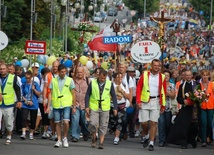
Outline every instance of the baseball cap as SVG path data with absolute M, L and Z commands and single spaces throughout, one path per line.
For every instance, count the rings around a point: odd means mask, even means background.
M 34 63 L 30 66 L 33 67 L 34 67 L 34 66 L 39 68 L 39 64 L 37 63 L 38 62 Z
M 131 71 L 132 72 L 133 71 L 134 73 L 135 69 L 133 66 L 129 66 L 126 71 Z
M 14 60 L 18 60 L 18 58 L 16 57 L 14 57 Z

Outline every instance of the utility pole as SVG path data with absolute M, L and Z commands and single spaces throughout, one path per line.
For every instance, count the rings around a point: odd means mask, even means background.
M 144 0 L 144 20 L 146 17 L 146 0 Z
M 0 31 L 1 29 L 1 23 L 2 13 L 1 15 L 2 9 L 1 11 L 2 5 L 2 1 L 0 0 Z
M 52 38 L 53 34 L 53 8 L 54 2 L 53 1 L 55 0 L 51 0 L 51 15 L 50 28 L 50 53 L 52 56 L 52 40 L 53 36 Z
M 211 0 L 211 4 L 210 13 L 210 22 L 209 26 L 210 24 L 210 30 L 212 26 L 211 27 L 212 23 L 212 16 L 213 4 L 213 0 Z
M 1 28 L 2 22 L 2 18 L 6 18 L 7 6 L 4 6 L 4 0 L 0 0 L 0 30 L 2 30 L 2 26 Z M 2 10 L 2 8 L 3 8 L 3 9 Z

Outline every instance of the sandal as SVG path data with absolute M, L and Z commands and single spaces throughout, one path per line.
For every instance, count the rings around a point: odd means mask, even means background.
M 10 145 L 11 143 L 11 139 L 10 138 L 6 138 L 5 145 Z

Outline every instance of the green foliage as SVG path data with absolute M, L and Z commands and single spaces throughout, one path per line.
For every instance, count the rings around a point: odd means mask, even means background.
M 7 17 L 2 19 L 2 29 L 7 35 L 9 39 L 9 44 L 6 48 L 1 51 L 0 55 L 0 59 L 8 62 L 12 62 L 13 58 L 18 57 L 20 61 L 25 54 L 24 49 L 26 40 L 29 40 L 30 36 L 30 30 L 31 8 L 31 0 L 6 0 L 4 4 L 7 8 Z M 42 0 L 36 0 L 36 13 L 38 14 L 37 21 L 33 26 L 33 40 L 42 40 L 47 42 L 47 48 L 46 53 L 50 55 L 50 22 L 51 18 L 50 11 L 50 3 L 46 3 Z M 63 13 L 66 8 L 61 6 L 61 0 L 54 0 L 55 4 L 55 12 L 57 16 L 56 27 L 56 38 L 53 38 L 52 47 L 52 53 L 55 55 L 64 53 L 63 39 L 62 34 L 62 30 L 64 19 Z M 71 31 L 68 26 L 68 52 L 71 52 L 72 54 L 81 53 L 83 49 L 79 43 L 80 32 Z M 83 44 L 87 44 L 87 42 L 91 39 L 93 34 L 86 32 L 84 36 L 84 40 Z M 98 30 L 100 28 L 94 27 L 92 29 Z M 85 4 L 89 5 L 89 0 Z
M 207 20 L 209 20 L 210 16 L 211 2 L 211 0 L 190 0 L 190 2 L 194 8 L 196 12 L 198 12 L 202 10 L 204 11 L 204 18 Z M 212 13 L 214 15 L 214 10 L 213 8 Z M 214 16 L 213 17 L 212 21 L 213 19 L 214 21 Z M 213 6 L 214 8 L 214 3 Z
M 143 17 L 144 9 L 144 0 L 124 0 L 124 2 L 126 5 L 127 6 L 128 6 L 130 10 L 136 10 L 138 13 L 138 17 Z M 154 12 L 158 11 L 159 7 L 159 2 L 161 1 L 157 0 L 146 0 L 146 14 L 154 13 Z

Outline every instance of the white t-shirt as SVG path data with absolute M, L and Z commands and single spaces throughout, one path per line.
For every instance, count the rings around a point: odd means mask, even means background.
M 150 95 L 151 96 L 158 96 L 159 94 L 158 87 L 159 89 L 159 74 L 154 75 L 151 73 L 150 72 L 149 81 Z
M 123 97 L 122 98 L 121 100 L 117 100 L 117 103 L 120 104 L 125 102 L 126 104 L 126 108 L 130 106 L 130 101 L 127 99 Z M 125 88 L 121 82 L 120 86 L 123 91 L 125 91 L 125 93 L 130 93 L 128 88 Z M 116 88 L 118 85 L 113 82 L 114 89 L 116 90 Z M 116 93 L 116 95 L 117 95 L 117 94 Z
M 129 76 L 129 84 L 127 81 L 127 73 L 126 73 L 122 80 L 122 83 L 125 88 L 133 88 L 134 86 L 134 82 L 132 78 L 132 77 Z

